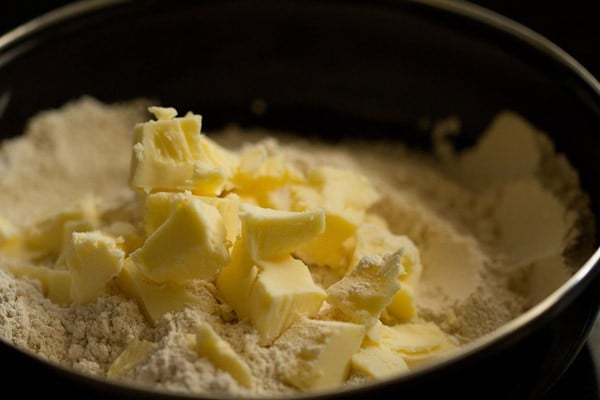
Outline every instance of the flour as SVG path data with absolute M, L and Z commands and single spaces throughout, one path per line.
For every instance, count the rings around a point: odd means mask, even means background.
M 404 146 L 375 143 L 346 143 L 333 146 L 307 141 L 279 132 L 252 131 L 231 127 L 220 133 L 207 134 L 228 148 L 239 148 L 247 141 L 261 140 L 276 133 L 280 143 L 266 138 L 266 149 L 281 151 L 301 168 L 309 165 L 328 164 L 358 170 L 368 176 L 382 196 L 373 210 L 384 218 L 392 232 L 408 236 L 420 251 L 424 270 L 416 295 L 420 319 L 434 322 L 462 344 L 485 335 L 514 318 L 562 284 L 579 258 L 571 254 L 589 233 L 591 224 L 585 196 L 579 191 L 576 174 L 563 157 L 556 155 L 550 142 L 532 127 L 510 117 L 491 127 L 492 135 L 466 154 L 457 154 L 438 131 L 438 158 L 412 152 Z M 134 300 L 127 299 L 113 287 L 113 293 L 84 306 L 60 306 L 43 297 L 36 282 L 16 278 L 0 269 L 0 338 L 56 363 L 101 376 L 132 339 L 144 339 L 153 343 L 151 352 L 121 378 L 156 389 L 185 393 L 210 393 L 215 395 L 266 396 L 289 394 L 297 390 L 282 381 L 279 371 L 287 369 L 298 346 L 285 335 L 275 346 L 259 346 L 259 335 L 247 320 L 238 320 L 232 310 L 218 300 L 213 282 L 201 282 L 193 289 L 203 300 L 203 307 L 166 315 L 155 328 L 148 325 Z M 138 229 L 142 224 L 138 199 L 127 187 L 133 124 L 147 119 L 145 100 L 109 106 L 90 98 L 81 98 L 58 110 L 44 112 L 31 121 L 23 137 L 5 142 L 0 152 L 0 213 L 19 227 L 26 225 L 45 213 L 90 192 L 104 199 L 103 217 L 105 224 L 126 219 Z M 257 384 L 250 389 L 241 386 L 227 373 L 218 369 L 206 358 L 200 358 L 186 344 L 186 334 L 200 321 L 206 321 L 248 363 Z M 510 168 L 504 168 L 507 159 L 495 149 L 508 146 L 498 132 L 513 131 L 508 140 L 521 145 Z M 335 280 L 331 271 L 310 268 L 316 282 L 326 287 Z M 360 384 L 365 378 L 355 374 L 347 384 Z M 0 267 L 11 260 L 0 259 Z M 542 279 L 550 270 L 552 278 Z

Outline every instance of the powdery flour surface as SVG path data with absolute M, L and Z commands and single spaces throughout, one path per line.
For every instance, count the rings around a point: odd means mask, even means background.
M 399 144 L 349 143 L 332 146 L 305 141 L 280 132 L 246 131 L 233 127 L 208 135 L 226 147 L 238 148 L 246 141 L 264 140 L 299 165 L 331 164 L 355 169 L 368 176 L 383 196 L 373 210 L 386 220 L 392 232 L 408 236 L 419 249 L 424 270 L 416 294 L 420 318 L 435 323 L 462 344 L 487 334 L 535 304 L 568 278 L 575 254 L 591 227 L 586 197 L 578 189 L 577 175 L 562 156 L 556 155 L 549 140 L 517 116 L 506 113 L 491 124 L 483 141 L 475 148 L 458 155 L 445 140 L 448 129 L 436 131 L 437 155 L 415 154 Z M 168 315 L 154 328 L 148 326 L 136 303 L 116 293 L 83 306 L 59 306 L 44 298 L 35 281 L 16 279 L 0 268 L 0 338 L 57 363 L 101 376 L 133 338 L 151 340 L 154 348 L 146 358 L 122 378 L 157 389 L 184 392 L 264 396 L 295 392 L 277 377 L 280 366 L 288 363 L 295 343 L 266 347 L 258 346 L 258 333 L 247 321 L 238 321 L 230 308 L 216 301 L 214 284 L 200 281 L 195 292 L 205 298 L 205 307 Z M 0 214 L 20 227 L 90 191 L 104 199 L 104 215 L 117 215 L 136 208 L 137 199 L 128 186 L 133 125 L 148 118 L 146 100 L 108 106 L 86 96 L 65 105 L 63 109 L 41 113 L 32 120 L 22 137 L 4 142 L 0 154 Z M 253 389 L 242 388 L 232 377 L 196 355 L 185 343 L 185 334 L 200 321 L 208 322 L 249 365 L 257 383 Z M 315 281 L 327 284 L 327 274 L 315 272 Z M 141 225 L 141 216 L 129 214 L 130 222 Z M 266 137 L 275 133 L 278 141 Z M 509 147 L 511 152 L 497 151 Z

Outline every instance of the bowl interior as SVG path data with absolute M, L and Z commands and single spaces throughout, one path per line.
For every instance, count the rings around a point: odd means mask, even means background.
M 470 145 L 499 110 L 513 109 L 550 135 L 558 148 L 579 172 L 582 188 L 592 198 L 592 211 L 600 216 L 600 189 L 595 182 L 600 174 L 597 152 L 600 147 L 600 102 L 597 95 L 574 73 L 529 46 L 480 24 L 413 3 L 390 6 L 384 2 L 365 5 L 358 2 L 267 1 L 228 1 L 127 2 L 88 12 L 86 20 L 66 17 L 61 25 L 52 25 L 0 49 L 0 131 L 3 138 L 20 134 L 28 118 L 40 110 L 57 107 L 85 93 L 108 102 L 148 96 L 166 105 L 203 114 L 204 131 L 216 130 L 228 123 L 287 130 L 334 140 L 349 137 L 395 139 L 423 149 L 431 146 L 429 132 L 423 129 L 423 123 L 454 115 L 461 118 L 464 133 L 457 141 L 458 146 Z M 266 113 L 252 113 L 252 105 L 257 99 L 267 103 Z

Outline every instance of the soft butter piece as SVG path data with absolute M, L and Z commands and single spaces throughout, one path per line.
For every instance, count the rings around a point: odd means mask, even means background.
M 146 196 L 145 203 L 145 216 L 144 221 L 145 231 L 147 235 L 151 235 L 154 231 L 168 219 L 172 212 L 176 203 L 184 198 L 195 198 L 203 202 L 216 208 L 222 217 L 226 233 L 226 238 L 231 244 L 235 243 L 240 233 L 240 225 L 239 212 L 240 198 L 235 194 L 231 193 L 224 197 L 198 196 L 193 195 L 189 192 L 178 193 L 170 192 L 158 192 Z
M 308 179 L 311 184 L 318 187 L 325 202 L 324 206 L 329 210 L 353 210 L 363 213 L 381 197 L 365 176 L 356 172 L 346 169 L 330 166 L 321 166 L 311 170 L 308 175 Z
M 242 197 L 251 197 L 255 199 L 257 204 L 264 205 L 268 200 L 268 194 L 285 184 L 292 183 L 299 183 L 305 181 L 304 175 L 292 164 L 286 161 L 282 154 L 270 154 L 266 146 L 262 143 L 258 143 L 242 150 L 240 158 L 239 166 L 233 180 L 236 189 Z
M 201 127 L 201 116 L 188 113 L 183 117 L 175 118 L 173 113 L 174 109 L 164 109 L 157 106 L 149 109 L 159 120 L 137 124 L 134 130 L 134 144 L 132 148 L 131 164 L 129 182 L 133 189 L 149 193 L 155 191 L 170 191 L 189 190 L 196 194 L 219 195 L 226 188 L 227 181 L 237 166 L 236 156 L 223 149 L 200 133 Z
M 416 306 L 414 296 L 413 288 L 418 282 L 420 278 L 422 270 L 419 251 L 412 241 L 406 236 L 393 234 L 386 228 L 380 224 L 365 223 L 358 228 L 355 234 L 356 243 L 352 259 L 351 265 L 356 265 L 362 257 L 373 255 L 381 255 L 401 251 L 401 269 L 398 278 L 401 284 L 401 288 L 396 292 L 387 308 L 387 312 L 394 317 L 397 322 L 405 322 L 410 320 L 416 316 Z
M 305 319 L 293 325 L 275 342 L 275 346 L 290 355 L 289 362 L 281 365 L 281 378 L 288 383 L 302 390 L 311 390 L 328 389 L 338 387 L 347 379 L 351 368 L 351 358 L 359 350 L 365 334 L 365 327 L 358 324 L 336 321 L 314 320 Z
M 219 336 L 209 324 L 205 323 L 200 323 L 195 329 L 195 334 L 194 349 L 199 357 L 205 357 L 211 361 L 215 367 L 228 372 L 237 382 L 246 387 L 252 387 L 254 383 L 251 371 L 248 365 L 235 351 L 230 344 Z
M 356 244 L 353 254 L 351 265 L 355 266 L 364 256 L 377 255 L 381 256 L 402 250 L 401 264 L 403 268 L 400 272 L 399 279 L 403 282 L 414 285 L 419 281 L 422 269 L 419 251 L 415 244 L 406 235 L 395 235 L 386 228 L 380 225 L 371 223 L 365 223 L 360 225 L 355 234 Z
M 351 215 L 345 212 L 340 213 L 327 210 L 325 220 L 326 227 L 324 231 L 313 239 L 301 245 L 296 249 L 295 254 L 308 264 L 312 264 L 331 267 L 335 271 L 339 271 L 341 276 L 345 272 L 349 261 L 349 253 L 346 243 L 354 234 L 360 223 L 358 219 Z
M 171 281 L 178 283 L 183 283 L 192 279 L 210 279 L 214 277 L 219 269 L 230 261 L 230 257 L 226 241 L 226 233 L 222 218 L 216 208 L 192 196 L 177 194 L 172 204 L 172 210 L 168 217 L 146 240 L 142 247 L 130 255 L 145 276 L 157 282 Z
M 125 254 L 114 238 L 98 231 L 90 232 L 74 232 L 65 252 L 65 262 L 71 274 L 70 296 L 73 301 L 80 304 L 85 304 L 104 294 L 109 281 L 118 275 L 122 267 Z
M 133 339 L 113 362 L 107 370 L 107 377 L 112 378 L 117 378 L 123 376 L 146 358 L 153 348 L 153 344 L 151 342 L 141 339 Z
M 356 267 L 345 276 L 327 289 L 327 302 L 343 313 L 351 322 L 359 323 L 369 327 L 377 323 L 381 313 L 385 309 L 400 286 L 398 279 L 400 269 L 401 251 L 382 256 L 371 256 L 363 257 Z
M 222 269 L 217 279 L 217 287 L 220 293 L 241 318 L 248 318 L 257 329 L 261 337 L 260 344 L 269 344 L 291 325 L 303 316 L 312 316 L 318 311 L 325 298 L 325 291 L 315 284 L 306 265 L 288 255 L 276 261 L 253 260 L 249 253 L 244 240 L 239 239 L 232 253 L 232 262 Z
M 136 300 L 141 310 L 150 324 L 154 327 L 162 317 L 167 313 L 180 311 L 189 306 L 203 306 L 204 300 L 199 296 L 194 294 L 187 286 L 171 282 L 164 282 L 160 283 L 152 281 L 142 274 L 129 256 L 124 262 L 123 268 L 116 281 L 120 289 L 127 295 Z
M 30 279 L 34 279 L 40 282 L 41 289 L 43 294 L 54 303 L 61 305 L 66 305 L 71 304 L 70 288 L 71 286 L 71 273 L 66 270 L 57 270 L 42 266 L 38 266 L 21 262 L 17 264 L 13 263 L 6 263 L 5 266 L 15 277 L 25 277 Z
M 299 212 L 286 211 L 263 208 L 247 204 L 241 204 L 239 216 L 242 224 L 242 237 L 244 237 L 252 259 L 257 260 L 269 260 L 288 256 L 301 244 L 311 240 L 325 230 L 325 216 L 324 209 L 316 209 Z
M 226 239 L 229 246 L 229 243 L 232 247 L 241 233 L 241 223 L 239 214 L 240 206 L 240 200 L 239 196 L 233 193 L 229 193 L 226 197 L 221 197 L 199 196 L 200 200 L 216 208 L 219 212 L 223 220 L 226 232 Z
M 417 314 L 415 295 L 412 287 L 407 285 L 408 284 L 401 283 L 401 287 L 394 295 L 386 310 L 397 322 L 406 322 L 412 320 Z
M 295 204 L 302 202 L 310 202 L 318 201 L 320 206 L 326 208 L 326 230 L 312 241 L 301 246 L 297 251 L 297 255 L 308 263 L 328 266 L 339 271 L 341 276 L 345 273 L 351 260 L 352 254 L 347 243 L 364 220 L 367 209 L 379 199 L 379 195 L 364 175 L 352 171 L 330 166 L 322 166 L 310 170 L 308 174 L 308 186 L 316 190 L 319 195 L 319 201 L 312 190 L 301 190 L 297 187 L 292 190 L 290 203 Z
M 384 346 L 375 345 L 371 345 L 362 348 L 352 356 L 352 366 L 355 370 L 359 371 L 368 376 L 377 379 L 384 379 L 402 374 L 409 371 L 408 365 L 402 357 L 397 353 Z
M 389 348 L 402 356 L 409 366 L 412 366 L 439 359 L 448 355 L 457 348 L 453 341 L 435 324 L 428 322 L 415 322 L 413 323 L 406 323 L 390 326 L 382 325 L 380 333 L 381 335 L 381 345 Z
M 127 255 L 141 246 L 144 240 L 144 236 L 142 232 L 139 232 L 137 228 L 131 223 L 122 221 L 116 221 L 100 229 L 101 232 L 114 238 L 117 244 L 125 253 Z

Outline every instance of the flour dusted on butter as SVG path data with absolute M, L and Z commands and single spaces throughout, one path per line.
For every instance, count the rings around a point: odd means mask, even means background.
M 0 334 L 17 344 L 38 350 L 66 366 L 156 388 L 207 395 L 270 396 L 341 387 L 360 375 L 366 380 L 389 379 L 453 355 L 471 331 L 483 335 L 523 311 L 523 300 L 496 271 L 504 260 L 500 249 L 515 238 L 509 210 L 525 185 L 503 188 L 516 174 L 503 175 L 500 184 L 487 193 L 471 193 L 399 147 L 324 145 L 282 137 L 257 140 L 253 132 L 230 130 L 211 137 L 201 132 L 201 117 L 190 112 L 179 118 L 174 108 L 149 107 L 155 119 L 147 121 L 140 113 L 128 119 L 117 113 L 118 106 L 102 105 L 87 99 L 56 112 L 36 129 L 58 127 L 73 138 L 60 146 L 79 155 L 83 145 L 93 149 L 123 130 L 127 120 L 127 141 L 115 140 L 110 163 L 100 161 L 101 153 L 79 161 L 88 178 L 79 180 L 80 190 L 70 189 L 60 179 L 62 162 L 43 164 L 36 171 L 55 171 L 55 185 L 62 190 L 55 206 L 21 221 L 8 211 L 0 220 L 0 265 L 13 276 L 0 273 L 0 294 L 22 292 L 31 311 L 53 316 L 43 319 L 52 329 L 23 340 L 19 333 L 30 321 L 26 312 L 4 312 L 21 304 L 15 295 L 0 305 Z M 31 163 L 15 164 L 0 179 L 0 188 L 10 188 L 11 174 L 24 176 Z M 89 115 L 105 133 L 79 128 L 81 115 Z M 533 163 L 519 163 L 527 174 L 538 173 L 530 166 L 549 158 L 537 157 Z M 494 243 L 494 231 L 500 226 L 508 237 Z M 544 260 L 533 260 L 535 274 L 543 274 Z M 503 207 L 495 207 L 487 200 L 504 195 Z M 88 179 L 102 182 L 102 191 L 86 185 Z M 539 253 L 525 247 L 520 253 L 535 259 Z M 475 153 L 462 163 L 469 165 L 481 157 Z M 79 127 L 76 135 L 65 130 L 70 124 Z M 121 123 L 120 128 L 106 129 L 112 121 Z M 58 132 L 45 137 L 59 140 Z M 548 195 L 542 184 L 540 198 Z

